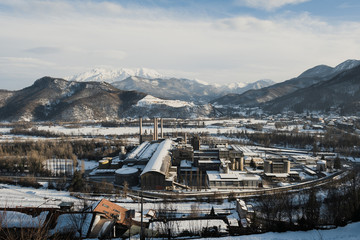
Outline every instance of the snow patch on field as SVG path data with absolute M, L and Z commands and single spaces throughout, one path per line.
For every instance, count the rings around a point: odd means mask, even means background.
M 63 214 L 58 217 L 56 227 L 51 231 L 54 235 L 54 233 L 64 233 L 74 231 L 79 233 L 81 237 L 86 237 L 90 227 L 93 216 L 92 212 L 88 214 L 84 213 L 80 213 L 78 214 Z
M 48 212 L 41 212 L 39 216 L 34 217 L 30 215 L 28 215 L 24 213 L 12 211 L 0 211 L 0 227 L 7 228 L 36 228 L 43 225 L 46 219 Z
M 82 160 L 78 159 L 78 163 L 77 170 L 82 170 L 82 166 L 84 163 L 84 170 L 91 170 L 97 167 L 98 167 L 99 164 L 98 161 L 96 161 Z
M 191 102 L 189 102 L 178 100 L 166 100 L 154 97 L 155 96 L 147 95 L 147 96 L 140 100 L 135 106 L 142 107 L 154 105 L 165 105 L 176 108 L 184 107 L 189 106 L 187 107 L 191 107 L 195 106 L 195 104 Z
M 45 189 L 37 189 L 33 188 L 10 185 L 4 184 L 0 184 L 0 208 L 25 207 L 39 207 L 58 208 L 58 205 L 62 202 L 74 202 L 75 206 L 83 207 L 82 200 L 71 196 L 69 192 Z

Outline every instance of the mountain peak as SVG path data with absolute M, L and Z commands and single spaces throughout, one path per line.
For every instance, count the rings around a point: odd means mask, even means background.
M 324 77 L 329 76 L 333 74 L 337 74 L 339 72 L 346 70 L 348 70 L 360 65 L 360 60 L 350 59 L 341 63 L 335 67 L 333 68 L 329 66 L 325 65 L 319 65 L 309 69 L 302 73 L 299 77 Z
M 360 65 L 360 60 L 350 59 L 348 60 L 347 60 L 342 63 L 341 63 L 334 68 L 335 71 L 337 72 L 346 70 L 351 69 L 355 67 Z
M 39 87 L 45 88 L 51 86 L 59 85 L 63 85 L 63 84 L 67 83 L 67 81 L 63 79 L 59 78 L 55 78 L 47 76 L 45 76 L 35 81 L 33 85 Z
M 329 74 L 331 71 L 332 73 L 333 68 L 329 66 L 325 65 L 320 65 L 316 66 L 307 70 L 298 76 L 299 77 L 322 77 Z
M 94 68 L 95 69 L 65 78 L 70 81 L 86 82 L 87 81 L 106 82 L 111 83 L 116 81 L 120 81 L 130 77 L 139 77 L 151 79 L 159 78 L 164 77 L 155 70 L 146 68 L 137 68 L 133 69 L 127 68 L 114 69 L 100 68 Z

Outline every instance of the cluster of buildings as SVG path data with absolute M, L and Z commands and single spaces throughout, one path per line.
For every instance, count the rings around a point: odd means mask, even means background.
M 255 188 L 262 187 L 262 179 L 259 175 L 246 172 L 244 169 L 244 159 L 242 151 L 236 146 L 231 146 L 219 145 L 210 147 L 201 145 L 200 136 L 193 136 L 188 141 L 186 136 L 174 139 L 159 137 L 157 126 L 159 121 L 154 119 L 154 134 L 142 134 L 142 121 L 140 118 L 140 144 L 123 158 L 119 160 L 118 169 L 114 171 L 115 177 L 115 184 L 122 185 L 126 184 L 130 187 L 140 186 L 144 190 L 172 190 L 176 188 L 188 189 L 225 188 Z
M 201 144 L 201 138 L 197 135 L 174 138 L 164 138 L 162 133 L 160 139 L 157 128 L 158 120 L 154 120 L 154 134 L 142 134 L 141 118 L 140 122 L 140 144 L 129 153 L 118 158 L 110 164 L 111 160 L 104 159 L 109 169 L 105 167 L 104 162 L 100 163 L 103 172 L 110 171 L 115 177 L 115 184 L 132 188 L 140 188 L 146 190 L 158 190 L 191 189 L 195 190 L 208 189 L 216 190 L 221 189 L 253 189 L 278 186 L 280 184 L 318 178 L 324 176 L 333 169 L 335 154 L 331 153 L 324 153 L 320 156 L 314 157 L 309 152 L 231 144 L 215 143 L 208 145 Z

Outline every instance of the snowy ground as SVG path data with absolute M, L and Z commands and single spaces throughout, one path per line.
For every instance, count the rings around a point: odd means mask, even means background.
M 98 167 L 99 164 L 98 161 L 81 160 L 79 158 L 78 163 L 77 170 L 82 170 L 82 166 L 84 163 L 84 170 L 91 170 L 97 167 Z
M 351 157 L 353 158 L 349 157 L 347 159 L 352 162 L 360 163 L 360 158 Z
M 104 135 L 119 135 L 136 134 L 140 131 L 138 127 L 119 127 L 109 128 L 98 126 L 86 126 L 79 128 L 75 129 L 71 129 L 61 126 L 41 126 L 38 130 L 44 130 L 60 134 L 71 135 L 75 136 L 78 135 L 91 135 L 95 136 Z M 211 134 L 222 133 L 226 133 L 232 131 L 241 131 L 245 130 L 248 132 L 253 132 L 253 130 L 244 128 L 229 127 L 213 126 L 206 126 L 208 127 L 190 128 L 164 128 L 163 130 L 164 134 L 168 133 L 183 132 L 189 132 L 194 133 L 207 132 Z M 152 126 L 143 126 L 143 132 L 147 132 L 148 134 L 154 130 Z
M 0 184 L 0 207 L 15 207 L 19 206 L 30 207 L 56 207 L 63 201 L 71 201 L 76 203 L 74 205 L 81 206 L 83 201 L 69 195 L 69 192 L 43 189 L 38 189 L 2 184 Z M 292 240 L 313 239 L 347 239 L 351 240 L 359 239 L 360 227 L 360 222 L 347 225 L 348 226 L 330 230 L 318 230 L 278 233 L 271 233 L 259 234 L 236 237 L 231 237 L 219 238 L 222 239 L 266 240 L 284 240 L 288 239 Z M 179 213 L 189 213 L 195 210 L 200 212 L 198 213 L 208 212 L 213 206 L 216 212 L 223 211 L 227 208 L 230 212 L 234 212 L 235 204 L 225 201 L 222 203 L 217 204 L 211 203 L 206 203 L 184 202 L 175 204 L 151 203 L 144 203 L 144 212 L 146 212 L 150 209 L 156 209 L 163 208 L 174 209 Z M 128 209 L 140 210 L 140 202 L 133 202 L 131 199 L 117 198 L 118 204 Z
M 323 133 L 323 130 L 304 130 L 302 125 L 290 125 L 277 130 L 273 121 L 261 120 L 250 118 L 237 118 L 235 119 L 204 119 L 190 120 L 189 123 L 193 125 L 198 125 L 198 127 L 188 128 L 164 128 L 163 133 L 185 132 L 198 133 L 203 132 L 207 132 L 210 134 L 220 134 L 241 131 L 253 132 L 255 131 L 245 126 L 247 125 L 259 124 L 263 125 L 263 132 L 271 132 L 276 130 L 281 131 L 291 131 L 297 128 L 301 132 L 313 134 Z M 96 125 L 78 125 L 71 127 L 73 125 L 49 126 L 43 126 L 39 125 L 36 127 L 40 130 L 49 131 L 53 133 L 62 134 L 69 136 L 95 136 L 118 135 L 130 135 L 139 133 L 139 127 L 113 127 L 115 128 L 104 127 L 94 124 Z M 28 136 L 13 135 L 9 134 L 11 128 L 0 127 L 0 141 L 7 141 L 15 139 L 33 139 L 36 137 Z M 144 124 L 143 131 L 149 133 L 153 131 L 153 124 L 147 125 Z M 38 137 L 39 140 L 44 138 Z
M 253 240 L 324 240 L 337 240 L 341 239 L 348 240 L 358 240 L 360 231 L 360 222 L 356 222 L 348 225 L 344 227 L 339 227 L 335 229 L 327 230 L 317 230 L 303 231 L 291 232 L 277 233 L 271 232 L 262 234 L 258 234 L 241 236 L 232 237 L 216 238 L 221 240 L 230 239 Z M 213 238 L 206 238 L 209 239 L 215 239 Z
M 0 207 L 57 207 L 62 201 L 69 202 L 75 202 L 75 206 L 83 206 L 83 200 L 70 196 L 70 192 L 53 190 L 42 188 L 38 189 L 4 184 L 0 184 Z M 213 203 L 201 203 L 191 202 L 171 203 L 163 204 L 165 203 L 152 202 L 144 203 L 144 213 L 151 209 L 158 209 L 163 208 L 176 210 L 177 214 L 190 213 L 193 211 L 197 211 L 200 213 L 210 213 L 211 208 L 214 207 L 215 212 L 224 212 L 224 209 L 235 209 L 235 204 L 232 202 L 227 202 L 226 200 L 219 204 Z M 117 197 L 110 197 L 109 200 L 114 202 L 123 207 L 129 209 L 133 209 L 139 213 L 141 206 L 139 201 L 133 201 L 130 197 L 124 198 L 119 196 Z M 92 197 L 94 202 L 108 196 Z M 47 183 L 41 183 L 46 187 Z
M 74 202 L 75 206 L 83 206 L 83 201 L 74 197 L 70 196 L 70 192 L 45 189 L 42 188 L 38 189 L 33 188 L 10 185 L 4 184 L 0 184 L 0 207 L 3 208 L 26 207 L 42 207 L 57 208 L 61 202 Z
M 217 239 L 222 240 L 233 240 L 237 239 L 246 240 L 337 240 L 341 239 L 346 240 L 358 240 L 359 238 L 360 226 L 360 222 L 356 222 L 348 225 L 344 227 L 339 227 L 335 229 L 327 230 L 318 230 L 302 231 L 278 233 L 271 232 L 262 234 L 258 234 L 237 236 L 231 236 L 219 238 L 200 238 L 206 240 L 213 240 Z M 135 236 L 132 236 L 131 239 L 140 239 L 139 235 Z M 151 238 L 155 240 L 159 239 L 159 240 L 164 238 Z

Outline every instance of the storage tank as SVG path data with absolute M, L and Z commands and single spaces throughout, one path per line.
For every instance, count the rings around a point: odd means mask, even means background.
M 291 165 L 290 161 L 286 160 L 284 160 L 284 173 L 289 173 L 291 169 L 290 170 Z
M 129 187 L 136 186 L 139 184 L 139 171 L 137 168 L 129 167 L 124 167 L 115 171 L 115 184 L 119 185 L 123 185 L 125 181 L 127 182 Z
M 99 164 L 99 169 L 104 169 L 109 168 L 110 164 L 110 161 L 107 159 L 103 159 L 98 162 Z

